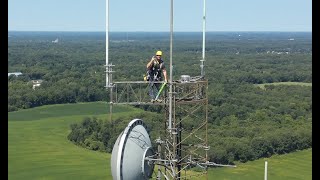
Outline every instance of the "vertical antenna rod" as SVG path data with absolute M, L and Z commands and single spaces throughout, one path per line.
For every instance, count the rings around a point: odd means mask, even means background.
M 109 0 L 106 0 L 106 35 L 105 33 L 106 39 L 106 87 L 109 87 L 110 83 L 109 85 L 109 69 L 108 54 L 109 39 L 108 35 L 109 37 Z
M 201 76 L 204 77 L 204 69 L 205 53 L 205 36 L 206 20 L 206 0 L 203 0 L 203 42 L 202 47 L 203 45 L 202 50 L 202 57 L 200 68 L 201 66 Z
M 112 123 L 112 117 L 113 99 L 113 93 L 112 76 L 112 66 L 115 66 L 111 64 L 110 65 L 108 60 L 109 58 L 109 23 L 109 0 L 106 0 L 106 66 L 106 85 L 105 87 L 110 89 L 110 120 Z
M 106 0 L 106 35 L 106 66 L 106 86 L 108 89 L 109 87 L 111 91 L 113 86 L 112 79 L 112 72 L 113 74 L 112 67 L 115 65 L 109 64 L 109 0 Z
M 173 31 L 173 0 L 171 0 L 171 4 L 170 19 L 170 70 L 169 87 L 169 125 L 168 123 L 169 127 L 168 128 L 171 133 L 172 125 L 172 94 L 173 96 L 172 89 L 172 77 L 173 79 L 172 70 L 172 47 Z

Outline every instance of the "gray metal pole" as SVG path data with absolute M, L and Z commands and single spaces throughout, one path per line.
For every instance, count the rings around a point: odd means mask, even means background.
M 169 127 L 168 128 L 171 133 L 172 127 L 172 98 L 173 94 L 172 89 L 172 80 L 173 76 L 172 71 L 172 51 L 173 29 L 173 0 L 171 0 L 171 4 L 170 19 L 170 70 L 169 87 L 169 125 L 168 123 Z
M 109 87 L 109 68 L 108 55 L 109 39 L 109 0 L 106 0 L 106 35 L 105 33 L 106 39 L 106 87 Z
M 109 88 L 110 92 L 110 98 L 109 111 L 110 117 L 109 117 L 111 122 L 112 122 L 112 118 L 113 104 L 113 92 L 112 78 L 112 74 L 110 74 L 112 71 L 112 64 L 110 67 L 109 62 L 109 42 L 109 0 L 106 0 L 106 35 L 105 33 L 106 39 L 106 88 Z
M 205 75 L 204 70 L 205 53 L 205 36 L 206 20 L 206 0 L 204 0 L 203 3 L 203 37 L 202 52 L 202 58 L 200 68 L 201 66 L 201 76 L 203 77 Z
M 269 162 L 265 161 L 265 167 L 264 180 L 267 180 L 267 167 L 268 163 Z

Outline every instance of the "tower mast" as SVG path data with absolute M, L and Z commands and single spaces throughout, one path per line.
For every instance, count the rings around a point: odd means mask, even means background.
M 112 74 L 112 67 L 115 65 L 109 64 L 109 0 L 106 0 L 106 35 L 105 33 L 106 39 L 106 58 L 105 56 L 106 62 L 105 66 L 106 68 L 106 83 L 105 87 L 108 88 L 109 88 L 110 92 L 110 111 L 109 109 L 110 115 L 110 121 L 112 121 L 112 117 L 113 103 L 113 91 Z
M 206 0 L 203 0 L 203 35 L 202 50 L 202 57 L 200 68 L 201 66 L 201 77 L 204 77 L 205 74 L 204 69 L 205 53 L 205 38 L 206 22 Z

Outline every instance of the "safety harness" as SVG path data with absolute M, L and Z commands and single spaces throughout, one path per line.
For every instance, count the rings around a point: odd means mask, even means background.
M 161 76 L 161 72 L 160 72 L 162 69 L 163 64 L 163 60 L 161 60 L 159 64 L 155 65 L 154 63 L 152 66 L 152 68 L 147 70 L 146 75 L 146 81 L 161 81 L 162 77 Z M 160 67 L 155 67 L 158 66 Z

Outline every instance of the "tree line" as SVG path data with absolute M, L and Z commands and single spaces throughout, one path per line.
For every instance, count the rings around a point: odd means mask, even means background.
M 56 34 L 61 38 L 59 43 L 51 43 L 50 38 L 56 38 L 55 34 L 45 33 L 28 33 L 24 36 L 18 34 L 8 39 L 8 72 L 22 71 L 23 76 L 13 77 L 8 77 L 8 111 L 35 107 L 48 104 L 100 101 L 108 101 L 108 91 L 104 88 L 105 82 L 105 43 L 101 34 L 79 33 Z M 293 34 L 300 39 L 291 42 L 285 39 L 292 37 L 292 33 L 268 34 L 258 33 L 246 34 L 247 38 L 254 38 L 249 40 L 244 39 L 239 41 L 234 33 L 214 34 L 208 34 L 206 48 L 205 74 L 213 88 L 235 84 L 247 83 L 254 84 L 278 82 L 312 82 L 311 64 L 312 54 L 312 45 L 309 38 L 310 34 Z M 138 33 L 130 36 L 134 41 L 115 41 L 122 38 L 121 33 L 115 33 L 110 39 L 109 61 L 115 65 L 114 81 L 131 80 L 135 81 L 142 80 L 145 72 L 145 65 L 157 49 L 163 50 L 165 63 L 169 68 L 169 40 L 162 34 L 152 34 L 155 40 L 150 39 L 148 34 Z M 202 43 L 199 34 L 195 33 L 187 34 L 178 34 L 175 41 L 173 59 L 173 76 L 176 80 L 183 74 L 195 76 L 200 74 L 201 47 Z M 44 79 L 43 84 L 35 90 L 31 89 L 30 80 Z M 287 50 L 291 54 L 266 54 L 270 50 L 279 51 Z M 281 36 L 280 40 L 276 41 L 273 38 Z
M 263 90 L 254 84 L 281 82 L 303 82 L 312 83 L 312 44 L 309 33 L 245 33 L 240 40 L 237 33 L 210 33 L 207 37 L 206 50 L 205 75 L 209 82 L 208 96 L 209 102 L 209 141 L 210 149 L 209 154 L 210 160 L 219 163 L 231 163 L 238 160 L 243 162 L 276 154 L 286 153 L 301 149 L 312 147 L 311 127 L 312 123 L 312 87 L 306 86 L 269 85 Z M 9 72 L 19 71 L 24 74 L 18 77 L 12 76 L 8 77 L 8 112 L 50 104 L 56 104 L 99 101 L 109 101 L 109 93 L 105 86 L 105 44 L 103 34 L 88 33 L 70 34 L 59 34 L 59 43 L 50 42 L 56 38 L 56 34 L 17 34 L 13 34 L 8 40 L 8 66 Z M 133 81 L 142 80 L 146 63 L 157 50 L 163 50 L 166 67 L 169 67 L 169 38 L 163 34 L 129 34 L 129 41 L 120 33 L 111 35 L 109 51 L 109 59 L 115 66 L 114 81 L 132 80 Z M 68 139 L 79 145 L 90 149 L 111 152 L 113 144 L 119 134 L 128 122 L 117 118 L 114 125 L 106 119 L 86 118 L 79 124 L 73 124 Z M 201 34 L 181 34 L 175 35 L 173 51 L 173 78 L 178 80 L 183 73 L 195 77 L 200 74 L 200 62 L 202 50 Z M 164 115 L 147 113 L 139 115 L 145 119 L 149 119 L 151 136 L 157 135 L 158 119 L 162 119 Z M 43 83 L 33 90 L 30 80 L 42 79 Z M 143 107 L 148 111 L 161 112 L 161 108 Z

